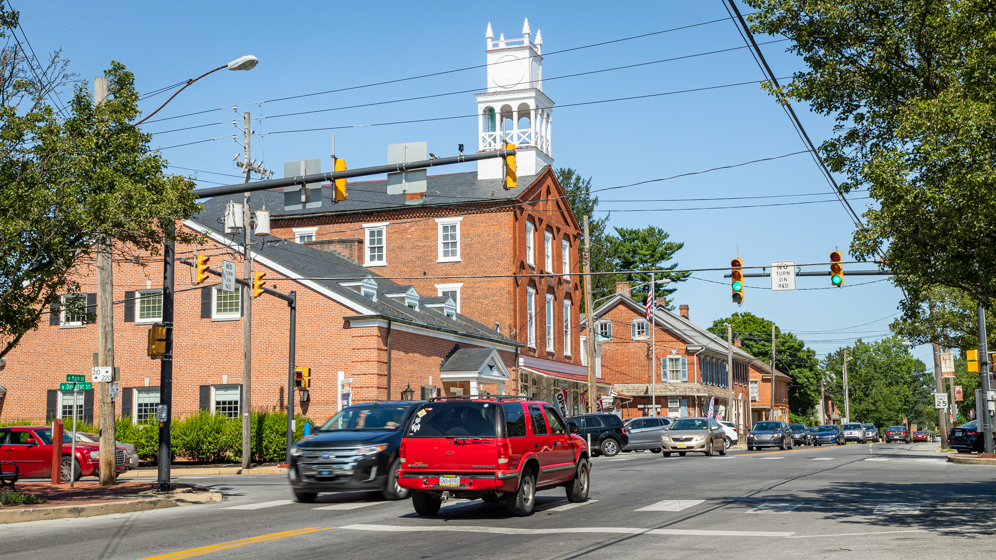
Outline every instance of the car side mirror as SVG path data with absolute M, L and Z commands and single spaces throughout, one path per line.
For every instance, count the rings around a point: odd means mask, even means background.
M 36 445 L 37 443 L 37 441 L 33 438 L 30 437 L 26 439 L 25 443 L 28 445 Z
M 579 427 L 575 424 L 572 423 L 567 425 L 570 433 L 573 434 L 578 434 L 580 431 Z

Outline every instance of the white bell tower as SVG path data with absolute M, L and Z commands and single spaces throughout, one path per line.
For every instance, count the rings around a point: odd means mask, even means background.
M 496 42 L 489 22 L 486 33 L 487 79 L 487 92 L 475 94 L 478 106 L 479 134 L 479 151 L 494 151 L 502 148 L 505 141 L 517 145 L 517 173 L 520 177 L 537 174 L 544 166 L 552 165 L 551 145 L 552 101 L 542 91 L 542 36 L 539 30 L 533 42 L 527 18 L 524 24 L 521 39 L 506 39 L 502 33 Z M 478 179 L 500 179 L 502 175 L 502 161 L 498 159 L 478 160 Z

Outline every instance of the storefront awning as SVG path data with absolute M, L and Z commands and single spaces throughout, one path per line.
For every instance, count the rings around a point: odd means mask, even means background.
M 555 378 L 587 384 L 588 380 L 587 376 L 554 371 L 538 368 L 521 366 L 520 370 L 539 376 Z M 596 385 L 607 387 L 612 385 L 600 380 L 596 380 Z

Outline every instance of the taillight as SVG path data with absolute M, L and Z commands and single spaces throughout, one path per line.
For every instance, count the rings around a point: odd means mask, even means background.
M 498 445 L 498 464 L 503 465 L 509 463 L 511 455 L 510 450 L 510 444 L 507 442 L 500 442 Z
M 621 430 L 622 435 L 627 435 L 627 431 L 626 427 L 622 427 Z
M 902 435 L 906 435 L 908 434 L 904 431 L 900 434 Z
M 399 449 L 399 454 L 401 464 L 406 462 L 406 443 L 404 439 L 402 439 Z
M 977 436 L 979 432 L 975 431 L 966 431 L 967 436 L 968 435 Z

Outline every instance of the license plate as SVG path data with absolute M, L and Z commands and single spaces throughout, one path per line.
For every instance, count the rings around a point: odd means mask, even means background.
M 682 443 L 678 443 L 677 446 L 679 448 L 685 448 L 686 446 L 686 444 Z
M 319 474 L 319 476 L 328 476 L 332 475 L 332 472 L 330 471 L 321 471 L 317 474 Z
M 460 486 L 461 480 L 459 476 L 453 477 L 439 477 L 439 486 L 454 487 Z
M 961 436 L 962 434 L 963 433 L 959 430 L 956 430 L 954 433 L 955 436 Z

